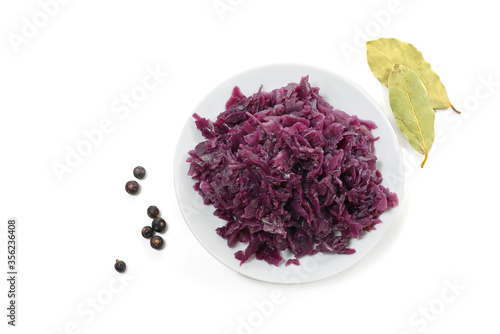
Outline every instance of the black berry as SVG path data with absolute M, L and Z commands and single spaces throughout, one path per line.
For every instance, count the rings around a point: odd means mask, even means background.
M 150 218 L 157 218 L 159 215 L 159 209 L 155 206 L 151 206 L 147 209 L 147 213 Z
M 136 178 L 141 179 L 143 179 L 146 173 L 146 172 L 145 168 L 141 166 L 138 166 L 134 168 L 133 174 Z
M 116 260 L 116 262 L 114 266 L 116 271 L 120 273 L 123 273 L 126 269 L 126 263 L 124 261 Z
M 151 247 L 158 250 L 162 248 L 164 243 L 164 241 L 162 237 L 160 236 L 155 236 L 150 239 L 150 243 Z
M 154 233 L 153 228 L 149 226 L 146 226 L 142 228 L 142 232 L 141 232 L 143 237 L 146 238 L 150 238 L 152 237 Z
M 127 192 L 128 193 L 134 195 L 138 193 L 140 188 L 139 184 L 135 181 L 128 181 L 126 184 L 125 188 Z
M 166 228 L 166 223 L 164 219 L 159 217 L 153 220 L 152 225 L 153 230 L 157 232 L 163 232 Z

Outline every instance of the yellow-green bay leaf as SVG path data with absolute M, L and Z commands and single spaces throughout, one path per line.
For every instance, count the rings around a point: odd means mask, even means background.
M 407 67 L 414 71 L 418 76 L 426 87 L 432 107 L 435 109 L 441 109 L 452 108 L 455 112 L 460 113 L 451 103 L 448 96 L 447 91 L 438 74 L 433 71 L 430 64 L 424 58 L 421 52 L 413 45 L 394 38 L 379 38 L 379 39 L 366 42 L 367 52 L 367 59 L 371 70 L 380 82 L 386 86 L 388 86 L 389 77 L 395 63 L 398 63 Z
M 425 157 L 421 165 L 422 168 L 426 161 L 435 137 L 434 127 L 435 117 L 435 113 L 431 105 L 425 86 L 416 73 L 407 67 L 399 64 L 395 63 L 388 79 L 389 97 L 390 105 L 396 120 L 397 124 L 409 142 L 416 150 L 425 155 Z

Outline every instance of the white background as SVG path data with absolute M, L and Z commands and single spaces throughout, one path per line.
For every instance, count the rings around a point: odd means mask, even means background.
M 220 16 L 212 0 L 172 1 L 116 1 L 74 0 L 61 5 L 45 23 L 37 0 L 3 1 L 0 6 L 0 146 L 2 186 L 0 212 L 0 260 L 3 273 L 6 260 L 6 223 L 9 216 L 19 219 L 19 246 L 18 327 L 8 333 L 146 333 L 155 331 L 177 333 L 445 333 L 497 332 L 500 294 L 498 263 L 499 250 L 497 129 L 500 119 L 498 107 L 500 92 L 498 16 L 490 1 L 478 0 L 464 6 L 454 1 L 361 1 L 351 2 L 317 1 L 221 0 L 232 7 Z M 464 112 L 460 116 L 449 110 L 437 112 L 435 144 L 424 170 L 418 167 L 421 157 L 400 137 L 405 159 L 405 187 L 397 219 L 378 247 L 358 264 L 343 273 L 320 282 L 298 286 L 272 285 L 248 279 L 223 266 L 196 241 L 179 212 L 173 186 L 173 161 L 175 145 L 181 129 L 194 107 L 212 88 L 232 75 L 257 66 L 283 62 L 317 66 L 349 77 L 368 92 L 390 116 L 386 90 L 371 73 L 366 61 L 364 41 L 382 36 L 399 38 L 418 47 L 446 84 L 451 101 Z M 112 121 L 112 128 L 85 158 L 59 180 L 53 169 L 54 162 L 64 164 L 68 152 L 86 140 L 83 132 L 98 128 L 103 119 Z M 113 105 L 143 82 L 148 67 L 170 73 L 129 115 L 114 112 Z M 145 208 L 156 203 L 168 223 L 165 249 L 155 252 L 140 235 L 140 228 L 149 223 Z M 138 197 L 125 194 L 124 183 L 132 178 L 132 167 L 141 164 L 149 171 Z M 0 279 L 1 333 L 6 332 L 7 280 Z M 28 31 L 24 17 L 31 22 L 43 25 L 16 46 L 10 41 Z M 112 269 L 116 258 L 126 260 L 129 270 L 121 276 Z M 349 45 L 352 55 L 341 51 Z

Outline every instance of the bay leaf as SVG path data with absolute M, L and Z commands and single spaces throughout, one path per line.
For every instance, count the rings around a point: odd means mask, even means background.
M 426 156 L 420 166 L 423 167 L 427 159 L 435 137 L 434 127 L 435 117 L 435 113 L 430 102 L 425 86 L 417 74 L 409 68 L 401 64 L 395 63 L 388 79 L 389 97 L 390 105 L 396 120 L 397 124 L 409 142 L 416 150 Z
M 367 59 L 371 70 L 380 82 L 386 86 L 388 86 L 389 77 L 395 63 L 398 63 L 407 67 L 414 71 L 422 81 L 426 88 L 431 104 L 434 109 L 441 109 L 452 108 L 455 112 L 460 113 L 451 103 L 448 96 L 447 91 L 438 74 L 433 71 L 429 62 L 425 60 L 421 52 L 413 45 L 394 38 L 379 38 L 379 39 L 366 42 L 367 52 Z

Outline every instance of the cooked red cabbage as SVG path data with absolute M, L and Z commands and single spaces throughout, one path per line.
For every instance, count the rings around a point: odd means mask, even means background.
M 226 110 L 219 114 L 215 122 L 193 114 L 196 125 L 206 140 L 198 144 L 189 154 L 190 169 L 188 173 L 196 182 L 193 188 L 203 197 L 204 203 L 215 207 L 215 215 L 227 223 L 215 230 L 219 235 L 227 240 L 229 247 L 239 242 L 248 244 L 245 250 L 236 252 L 235 256 L 242 264 L 253 256 L 276 266 L 283 260 L 281 252 L 288 249 L 296 257 L 286 260 L 286 265 L 299 263 L 299 258 L 321 252 L 326 253 L 353 254 L 355 250 L 347 247 L 351 238 L 358 238 L 374 228 L 380 222 L 379 215 L 398 204 L 397 195 L 381 185 L 382 176 L 375 166 L 377 158 L 374 153 L 374 143 L 377 139 L 370 132 L 377 127 L 372 121 L 362 120 L 333 108 L 319 94 L 319 88 L 311 86 L 306 75 L 299 83 L 291 83 L 284 87 L 268 92 L 259 91 L 250 97 L 245 97 L 237 86 L 226 104 Z

